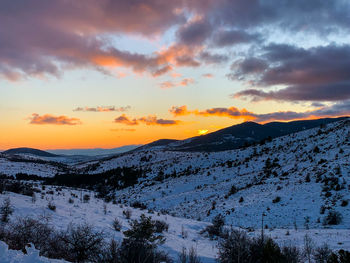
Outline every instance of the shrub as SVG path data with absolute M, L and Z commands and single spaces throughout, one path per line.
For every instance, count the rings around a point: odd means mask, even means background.
M 327 261 L 329 258 L 332 252 L 328 246 L 327 244 L 324 244 L 320 247 L 316 248 L 313 255 L 316 262 L 317 263 L 327 263 Z
M 342 221 L 342 217 L 341 213 L 333 210 L 330 210 L 327 215 L 324 219 L 323 221 L 323 225 L 337 225 L 341 223 Z
M 156 229 L 155 222 L 151 220 L 151 217 L 146 217 L 143 213 L 138 220 L 133 220 L 131 224 L 131 229 L 124 232 L 125 238 L 122 243 L 120 250 L 120 258 L 121 262 L 140 262 L 141 258 L 143 263 L 148 263 L 169 262 L 171 261 L 165 253 L 157 251 L 156 247 L 160 244 L 164 243 L 165 239 L 163 235 L 156 233 Z
M 90 199 L 90 195 L 86 194 L 83 196 L 83 199 L 84 203 L 88 203 Z
M 214 217 L 212 221 L 212 225 L 207 226 L 207 227 L 200 232 L 201 234 L 205 233 L 209 233 L 208 234 L 211 239 L 215 237 L 216 236 L 218 237 L 222 235 L 223 233 L 223 229 L 225 222 L 225 221 L 224 217 L 220 214 L 218 214 L 218 215 Z
M 238 192 L 238 189 L 234 186 L 236 185 L 232 185 L 228 194 L 228 195 L 232 195 Z
M 161 233 L 165 231 L 167 232 L 169 228 L 169 224 L 168 224 L 164 221 L 160 220 L 156 220 L 154 221 L 155 231 L 157 233 Z
M 82 224 L 75 226 L 71 224 L 63 234 L 62 232 L 61 238 L 68 255 L 66 259 L 69 261 L 78 262 L 95 261 L 102 252 L 104 244 L 103 241 L 103 232 L 95 232 L 91 226 L 87 224 Z
M 280 202 L 281 198 L 282 197 L 279 196 L 275 197 L 272 201 L 273 203 L 277 203 Z
M 188 263 L 201 263 L 201 262 L 197 254 L 197 250 L 193 247 L 192 246 L 189 250 L 188 257 Z
M 132 211 L 129 209 L 127 209 L 123 211 L 123 215 L 124 215 L 126 219 L 130 219 L 132 214 Z
M 20 250 L 24 250 L 27 243 L 33 243 L 36 248 L 43 251 L 44 253 L 49 250 L 48 245 L 51 238 L 52 230 L 48 225 L 46 221 L 42 222 L 32 218 L 26 217 L 24 218 L 18 218 L 15 222 L 11 223 L 7 229 L 7 233 L 5 235 L 5 240 L 8 244 L 11 249 Z
M 347 206 L 348 204 L 348 200 L 342 200 L 341 205 L 343 207 Z
M 52 202 L 50 201 L 47 206 L 50 210 L 55 211 L 56 211 L 56 205 Z
M 138 201 L 136 201 L 132 203 L 131 206 L 131 207 L 136 208 L 140 208 L 142 210 L 147 209 L 147 205 L 144 204 Z
M 218 261 L 221 263 L 244 263 L 249 262 L 250 252 L 250 247 L 251 243 L 249 238 L 246 233 L 247 232 L 236 230 L 231 230 L 226 237 L 220 240 L 218 244 Z
M 134 219 L 131 223 L 131 229 L 128 230 L 123 232 L 125 236 L 129 239 L 136 241 L 140 241 L 153 244 L 160 244 L 164 243 L 165 239 L 162 234 L 157 234 L 156 231 L 155 223 L 151 220 L 151 217 L 147 217 L 143 214 L 142 214 L 139 221 Z
M 116 218 L 115 218 L 112 223 L 113 229 L 118 232 L 121 230 L 122 226 L 121 222 Z
M 11 206 L 11 202 L 9 198 L 5 198 L 3 201 L 2 206 L 1 205 L 0 210 L 1 222 L 6 223 L 9 221 L 9 218 L 11 214 L 12 214 L 14 210 L 12 204 Z

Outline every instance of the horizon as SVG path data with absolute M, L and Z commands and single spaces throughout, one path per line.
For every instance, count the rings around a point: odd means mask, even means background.
M 3 26 L 0 32 L 0 82 L 0 113 L 3 118 L 1 122 L 0 149 L 8 149 L 26 146 L 39 149 L 87 149 L 96 148 L 109 149 L 135 144 L 146 144 L 159 139 L 168 138 L 180 140 L 209 133 L 247 121 L 262 123 L 273 121 L 287 121 L 346 116 L 350 116 L 350 19 L 348 15 L 350 4 L 343 0 L 321 3 L 317 0 L 309 1 L 254 2 L 222 0 L 157 2 L 152 0 L 137 2 L 108 0 L 100 2 L 88 1 L 84 6 L 72 1 L 49 1 L 35 0 L 22 3 L 6 0 L 0 3 L 0 22 Z
M 111 150 L 134 146 L 140 147 L 159 140 L 168 140 L 166 139 L 172 140 L 176 140 L 178 139 L 168 138 L 159 138 L 154 141 L 151 141 L 144 144 L 128 144 L 120 146 L 108 148 L 95 147 L 93 148 L 52 148 L 54 149 L 37 148 L 37 149 L 50 152 L 51 151 L 69 151 L 90 150 Z M 283 123 L 287 123 L 297 121 L 312 120 L 316 120 L 329 118 L 333 119 L 340 118 L 350 118 L 350 116 L 348 115 L 343 115 L 345 116 L 329 117 L 322 118 L 308 119 L 301 119 L 289 121 L 277 121 Z M 250 121 L 246 121 L 237 124 L 225 127 L 222 128 L 211 132 L 206 131 L 204 134 L 199 134 L 195 136 L 194 137 L 203 136 L 223 129 L 231 127 L 248 122 L 251 122 L 256 123 L 258 122 Z M 11 148 L 5 149 L 0 149 L 0 152 L 18 148 L 31 148 L 33 147 L 22 146 L 20 147 Z M 271 123 L 269 122 L 266 122 L 262 123 L 258 123 L 260 124 L 264 124 Z M 188 139 L 193 138 L 193 137 L 189 137 L 184 139 L 184 140 Z M 276 121 L 271 121 L 271 122 L 275 122 Z

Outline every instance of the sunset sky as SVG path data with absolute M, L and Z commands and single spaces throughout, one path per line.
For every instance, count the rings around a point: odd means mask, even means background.
M 280 121 L 350 115 L 350 0 L 260 0 L 83 0 L 0 0 L 0 149 L 26 146 L 43 149 L 80 148 L 110 148 L 131 144 L 142 144 L 163 138 L 182 139 L 213 131 L 249 120 L 262 123 L 275 120 Z

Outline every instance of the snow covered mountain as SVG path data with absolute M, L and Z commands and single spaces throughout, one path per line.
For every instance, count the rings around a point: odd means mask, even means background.
M 77 167 L 82 173 L 86 172 L 96 174 L 120 167 L 137 167 L 142 169 L 145 173 L 137 185 L 120 190 L 115 192 L 116 198 L 123 203 L 131 203 L 137 200 L 152 209 L 168 211 L 174 215 L 189 218 L 208 221 L 219 213 L 224 214 L 228 222 L 244 227 L 259 227 L 261 214 L 266 213 L 265 222 L 268 227 L 323 227 L 323 220 L 329 210 L 334 209 L 340 212 L 343 216 L 343 222 L 336 227 L 341 228 L 350 226 L 350 210 L 347 203 L 350 198 L 349 190 L 350 174 L 350 122 L 347 118 L 323 126 L 276 138 L 270 141 L 265 141 L 260 144 L 240 149 L 218 152 L 185 152 L 161 150 L 144 150 L 127 154 L 107 160 L 89 163 Z
M 344 119 L 344 117 L 339 118 L 327 118 L 312 120 L 308 120 L 285 122 L 272 122 L 264 124 L 260 124 L 253 122 L 246 122 L 226 128 L 204 135 L 195 137 L 180 141 L 176 140 L 169 140 L 165 139 L 156 141 L 141 147 L 137 150 L 154 149 L 152 150 L 161 148 L 166 150 L 185 151 L 193 152 L 191 151 L 212 152 L 230 150 L 235 149 L 258 142 L 269 139 L 275 138 L 289 134 L 313 128 Z

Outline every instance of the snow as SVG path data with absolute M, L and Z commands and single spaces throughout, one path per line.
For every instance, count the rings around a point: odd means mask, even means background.
M 5 242 L 0 241 L 0 262 L 3 263 L 55 263 L 63 263 L 67 261 L 61 260 L 57 260 L 49 259 L 39 256 L 39 251 L 34 248 L 31 244 L 26 247 L 26 254 L 20 251 L 10 250 L 8 248 L 7 244 L 3 243 Z
M 138 185 L 114 192 L 120 204 L 107 204 L 108 211 L 106 216 L 103 212 L 104 201 L 95 198 L 92 192 L 46 186 L 43 197 L 39 193 L 36 203 L 32 203 L 30 197 L 9 193 L 0 196 L 0 201 L 8 195 L 15 208 L 14 218 L 18 216 L 50 216 L 52 225 L 60 229 L 65 229 L 69 223 L 89 222 L 98 230 L 103 230 L 107 237 L 122 241 L 123 234 L 112 229 L 111 225 L 115 217 L 122 222 L 122 231 L 128 230 L 130 224 L 123 214 L 124 209 L 132 210 L 132 219 L 137 219 L 142 213 L 166 221 L 169 225 L 169 231 L 165 233 L 166 243 L 160 247 L 175 259 L 183 247 L 195 247 L 203 262 L 214 262 L 217 255 L 216 241 L 198 234 L 219 213 L 225 216 L 227 227 L 246 229 L 251 237 L 260 235 L 261 215 L 265 214 L 264 223 L 267 227 L 264 233 L 276 239 L 279 244 L 290 244 L 302 247 L 305 234 L 309 235 L 318 247 L 326 242 L 333 249 L 341 249 L 350 250 L 350 205 L 342 206 L 341 201 L 350 199 L 350 122 L 346 120 L 330 124 L 323 128 L 316 128 L 278 138 L 264 144 L 230 151 L 205 153 L 165 151 L 162 147 L 120 155 L 114 158 L 71 165 L 69 167 L 83 172 L 93 165 L 100 164 L 88 173 L 98 173 L 123 166 L 141 168 L 146 172 L 145 178 L 141 178 Z M 45 164 L 40 164 L 12 162 L 0 156 L 0 173 L 12 175 L 22 171 L 43 176 L 52 176 L 58 168 Z M 322 224 L 323 219 L 331 208 L 342 213 L 343 219 L 340 225 L 326 226 Z M 137 200 L 145 204 L 150 209 L 156 211 L 166 211 L 168 214 L 149 213 L 145 210 L 134 209 L 127 206 Z M 322 181 L 325 177 L 338 179 L 341 188 L 336 189 Z M 80 197 L 81 193 L 91 195 L 89 203 L 82 203 L 79 198 L 73 198 L 71 192 Z M 263 171 L 268 157 L 272 164 L 276 158 L 277 165 L 267 173 Z M 51 211 L 46 207 L 51 198 L 57 207 L 56 212 Z M 162 170 L 167 177 L 162 181 L 153 180 Z M 240 189 L 236 194 L 228 195 L 232 184 Z M 319 213 L 322 206 L 329 207 L 324 214 Z M 182 238 L 181 231 L 187 232 L 187 238 Z M 326 187 L 331 196 L 324 196 Z M 272 202 L 277 196 L 282 199 L 278 202 Z M 67 203 L 69 198 L 74 199 L 74 204 Z M 55 191 L 53 195 L 47 193 L 51 188 Z M 175 170 L 177 177 L 171 177 Z M 305 180 L 308 174 L 311 182 Z M 317 145 L 319 152 L 314 149 Z M 241 196 L 244 201 L 240 202 Z

